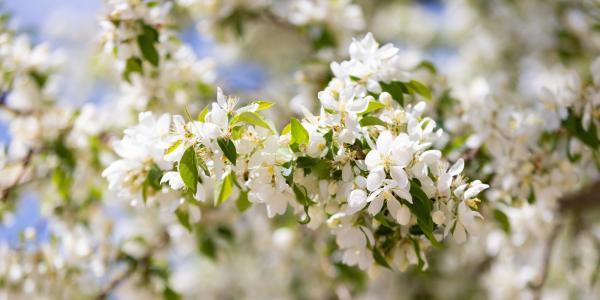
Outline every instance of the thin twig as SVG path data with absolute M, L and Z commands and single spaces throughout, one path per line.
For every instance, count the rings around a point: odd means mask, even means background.
M 559 217 L 569 213 L 574 213 L 578 214 L 584 211 L 600 207 L 600 181 L 596 181 L 587 187 L 577 193 L 569 195 L 560 199 L 557 211 Z M 530 288 L 534 291 L 534 299 L 540 299 L 543 286 L 546 283 L 549 272 L 551 260 L 555 245 L 556 240 L 563 226 L 562 221 L 557 221 L 553 226 L 552 230 L 546 241 L 540 274 L 536 281 L 530 284 Z
M 530 284 L 530 288 L 534 291 L 534 299 L 539 300 L 541 297 L 541 292 L 549 274 L 550 265 L 552 256 L 554 250 L 555 242 L 562 227 L 562 222 L 558 222 L 554 224 L 554 225 L 546 242 L 544 249 L 541 271 L 536 281 Z
M 22 167 L 19 173 L 15 179 L 12 184 L 5 188 L 0 191 L 0 199 L 1 201 L 5 201 L 8 199 L 11 192 L 18 187 L 27 171 L 28 168 L 33 156 L 33 150 L 29 150 L 22 163 Z
M 125 271 L 117 276 L 111 280 L 107 286 L 103 289 L 100 292 L 96 297 L 97 300 L 107 299 L 110 294 L 124 282 L 130 278 L 135 272 L 135 271 L 141 267 L 142 269 L 147 268 L 151 258 L 155 252 L 162 249 L 168 245 L 170 240 L 167 232 L 163 231 L 160 239 L 155 246 L 150 248 L 148 253 L 138 260 L 138 264 L 131 263 Z

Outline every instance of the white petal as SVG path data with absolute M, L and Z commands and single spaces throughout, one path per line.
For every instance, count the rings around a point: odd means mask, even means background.
M 367 189 L 372 192 L 373 191 L 377 190 L 382 184 L 385 178 L 385 174 L 382 172 L 372 172 L 368 175 L 367 180 Z
M 376 143 L 377 145 L 377 150 L 383 154 L 385 154 L 389 153 L 390 148 L 393 141 L 393 137 L 390 131 L 383 131 L 379 136 Z
M 194 196 L 195 199 L 201 201 L 205 201 L 206 199 L 205 190 L 203 185 L 199 183 L 197 185 L 197 191 L 195 195 Z
M 375 215 L 380 212 L 383 206 L 384 202 L 384 198 L 381 196 L 377 197 L 369 204 L 368 211 L 371 215 Z
M 174 190 L 178 190 L 182 188 L 183 188 L 184 184 L 183 180 L 178 172 L 171 171 L 166 173 L 165 173 L 161 179 L 160 183 L 168 182 L 170 187 Z
M 459 174 L 463 171 L 464 167 L 464 160 L 461 158 L 459 158 L 452 166 L 448 171 L 448 174 L 452 175 L 450 176 L 455 176 Z
M 412 198 L 412 196 L 408 190 L 403 189 L 395 188 L 397 189 L 393 189 L 393 192 L 399 197 L 403 199 L 408 201 L 409 203 L 413 203 Z
M 411 215 L 411 213 L 409 207 L 401 204 L 401 206 L 399 210 L 396 215 L 396 219 L 399 224 L 404 225 L 408 225 L 410 221 Z
M 471 185 L 471 187 L 465 191 L 464 195 L 464 199 L 468 199 L 472 198 L 476 196 L 482 191 L 488 188 L 490 186 L 486 184 L 484 184 L 478 181 L 474 181 Z
M 365 159 L 365 165 L 366 163 L 368 170 L 372 170 L 382 165 L 381 153 L 377 150 L 371 150 L 367 155 Z
M 397 186 L 404 188 L 408 186 L 408 178 L 406 173 L 402 167 L 397 166 L 393 166 L 390 170 L 391 176 L 396 182 Z
M 367 203 L 366 199 L 367 195 L 365 191 L 358 189 L 357 190 L 353 190 L 350 194 L 348 198 L 348 205 L 350 209 L 351 213 L 357 212 L 365 207 Z
M 465 242 L 466 240 L 466 232 L 464 228 L 460 223 L 461 222 L 457 222 L 453 233 L 453 236 L 456 242 L 460 244 Z
M 438 179 L 437 186 L 438 191 L 443 194 L 449 191 L 451 184 L 452 180 L 452 176 L 448 175 L 450 174 L 444 173 L 446 174 L 442 174 Z
M 423 152 L 420 156 L 420 158 L 423 162 L 429 166 L 433 165 L 439 161 L 441 157 L 441 152 L 438 150 L 428 150 Z

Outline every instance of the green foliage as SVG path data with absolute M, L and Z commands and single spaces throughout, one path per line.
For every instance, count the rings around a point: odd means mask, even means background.
M 123 73 L 123 77 L 127 82 L 131 82 L 130 80 L 130 76 L 132 73 L 136 73 L 143 74 L 143 71 L 142 60 L 136 57 L 131 57 L 126 60 L 126 64 L 125 69 Z
M 159 54 L 155 46 L 155 42 L 157 44 L 159 35 L 157 30 L 150 26 L 146 24 L 142 23 L 142 32 L 137 38 L 137 42 L 143 57 L 147 61 L 153 65 L 158 67 L 159 61 Z
M 196 193 L 197 189 L 197 185 L 199 177 L 197 166 L 197 162 L 195 150 L 193 146 L 190 146 L 184 153 L 179 163 L 179 173 L 186 187 L 194 194 Z
M 369 101 L 367 108 L 361 113 L 360 114 L 360 115 L 364 115 L 371 112 L 376 111 L 380 109 L 385 107 L 386 106 L 382 103 L 378 101 Z
M 370 116 L 363 116 L 359 122 L 361 126 L 373 126 L 377 125 L 387 127 L 388 124 L 379 118 L 378 117 Z
M 294 144 L 307 144 L 309 141 L 309 136 L 307 131 L 303 126 L 300 121 L 299 122 L 296 118 L 292 118 L 291 121 L 291 143 Z
M 246 191 L 240 191 L 240 194 L 235 202 L 236 206 L 240 212 L 243 212 L 250 208 L 252 204 L 248 199 L 248 192 Z
M 431 242 L 433 246 L 439 247 L 440 243 L 436 240 L 434 234 L 433 236 L 434 224 L 431 216 L 431 212 L 433 208 L 432 202 L 422 190 L 420 186 L 417 182 L 411 180 L 410 192 L 412 199 L 413 203 L 406 202 L 412 213 L 417 217 L 417 224 L 423 233 Z
M 600 141 L 598 137 L 597 129 L 594 122 L 590 122 L 589 129 L 585 130 L 582 125 L 582 121 L 579 117 L 574 114 L 572 110 L 569 110 L 568 118 L 564 120 L 562 125 L 570 134 L 578 138 L 581 142 L 595 150 L 600 150 Z
M 222 137 L 217 139 L 217 142 L 220 148 L 223 152 L 226 158 L 234 165 L 236 164 L 237 156 L 237 152 L 234 144 L 232 140 L 230 139 L 222 138 Z
M 263 116 L 255 112 L 247 111 L 239 114 L 234 117 L 231 121 L 231 125 L 237 125 L 243 122 L 253 125 L 259 126 L 270 130 L 274 133 L 274 131 L 270 125 L 264 118 Z
M 235 178 L 234 178 L 232 173 L 228 173 L 222 180 L 220 180 L 216 183 L 216 187 L 214 191 L 214 206 L 218 206 L 225 202 L 231 195 L 233 191 L 233 187 Z
M 502 211 L 498 209 L 494 209 L 494 218 L 499 224 L 503 231 L 504 231 L 508 234 L 510 233 L 511 229 L 511 227 L 509 219 L 506 214 Z

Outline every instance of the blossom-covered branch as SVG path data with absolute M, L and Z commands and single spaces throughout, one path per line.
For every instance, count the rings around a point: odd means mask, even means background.
M 375 261 L 386 267 L 390 258 L 395 266 L 402 269 L 411 264 L 427 265 L 423 253 L 432 245 L 438 245 L 442 237 L 451 233 L 458 242 L 464 242 L 468 233 L 475 234 L 477 230 L 475 219 L 481 217 L 475 210 L 479 201 L 475 196 L 488 186 L 477 180 L 469 182 L 462 175 L 463 161 L 459 160 L 451 166 L 432 145 L 443 133 L 432 119 L 423 115 L 430 92 L 424 84 L 410 78 L 410 74 L 398 68 L 399 50 L 389 44 L 382 47 L 369 34 L 361 40 L 354 41 L 350 47 L 351 60 L 331 64 L 335 76 L 324 91 L 318 94 L 322 106 L 317 116 L 307 112 L 302 120 L 292 118 L 279 134 L 273 124 L 259 113 L 273 104 L 259 100 L 238 108 L 238 98 L 225 96 L 219 89 L 216 101 L 201 111 L 196 120 L 165 114 L 158 117 L 149 112 L 140 114 L 139 124 L 125 131 L 125 137 L 114 146 L 121 157 L 104 171 L 111 187 L 136 204 L 153 200 L 159 203 L 161 193 L 182 190 L 182 201 L 212 201 L 217 207 L 232 197 L 242 211 L 252 204 L 265 204 L 269 218 L 284 213 L 289 207 L 300 216 L 299 221 L 315 229 L 325 220 L 335 236 L 345 263 L 366 269 Z M 165 190 L 163 183 L 168 183 L 169 189 Z

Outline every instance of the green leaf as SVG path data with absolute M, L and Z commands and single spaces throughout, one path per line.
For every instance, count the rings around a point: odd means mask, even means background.
M 181 298 L 181 296 L 170 288 L 168 287 L 166 287 L 163 291 L 163 299 L 166 300 L 180 300 Z
M 231 124 L 234 125 L 239 124 L 237 123 L 243 122 L 254 125 L 258 126 L 271 130 L 272 132 L 274 131 L 261 115 L 255 112 L 246 111 L 241 113 L 237 115 L 231 120 Z
M 43 89 L 47 81 L 49 75 L 35 71 L 31 71 L 30 74 L 30 75 L 34 80 L 40 89 Z
M 499 223 L 502 230 L 506 232 L 506 233 L 510 233 L 511 229 L 510 221 L 509 220 L 506 214 L 502 211 L 498 209 L 494 209 L 494 216 L 495 220 Z
M 410 239 L 412 243 L 416 254 L 417 254 L 418 260 L 418 268 L 421 270 L 423 270 L 425 264 L 424 260 L 421 256 L 420 246 L 417 240 L 413 238 L 410 238 Z
M 206 176 L 209 177 L 210 175 L 209 169 L 208 168 L 206 164 L 202 158 L 198 156 L 196 156 L 197 164 L 203 171 Z M 201 179 L 200 177 L 199 179 Z
M 161 189 L 161 185 L 160 181 L 163 175 L 163 173 L 161 169 L 155 164 L 153 164 L 150 170 L 146 179 L 146 182 L 147 180 L 149 186 L 153 188 L 154 190 L 158 190 Z
M 260 100 L 258 101 L 253 102 L 250 104 L 258 104 L 258 106 L 256 110 L 258 111 L 267 109 L 274 105 L 274 104 L 275 103 L 266 101 Z
M 238 198 L 235 202 L 235 203 L 237 207 L 240 212 L 243 212 L 253 205 L 249 202 L 248 197 L 248 192 L 246 191 L 240 191 L 240 194 Z
M 396 102 L 398 102 L 402 107 L 404 104 L 404 98 L 403 94 L 409 92 L 404 84 L 404 83 L 397 81 L 393 81 L 389 83 L 387 83 L 381 82 L 380 84 L 382 88 L 382 90 L 389 93 Z
M 290 143 L 293 144 L 299 144 L 297 145 L 307 144 L 309 141 L 309 137 L 308 132 L 303 126 L 300 121 L 299 122 L 296 118 L 292 118 L 290 123 L 291 129 L 291 139 Z
M 171 153 L 181 145 L 183 141 L 182 140 L 178 140 L 166 149 L 164 154 L 166 155 Z
M 196 154 L 193 146 L 190 146 L 184 153 L 179 163 L 179 173 L 186 187 L 194 194 L 196 194 L 198 178 L 199 178 L 197 166 Z
M 358 115 L 364 115 L 371 112 L 378 110 L 385 107 L 386 106 L 382 103 L 378 101 L 369 101 L 367 108 L 365 110 Z
M 306 206 L 310 206 L 313 204 L 311 200 L 307 195 L 307 192 L 305 187 L 295 184 L 293 186 L 293 190 L 296 197 L 296 199 L 301 205 Z
M 158 41 L 158 33 L 155 29 L 150 26 L 144 24 L 142 27 L 142 34 L 139 35 L 137 39 L 138 45 L 143 57 L 154 66 L 158 66 L 159 62 L 159 55 L 154 43 Z
M 432 202 L 422 190 L 417 182 L 411 181 L 410 192 L 412 199 L 413 203 L 406 202 L 412 212 L 417 218 L 417 224 L 425 235 L 431 242 L 435 247 L 440 247 L 440 243 L 436 240 L 433 234 L 434 224 L 431 216 L 431 212 L 433 207 Z
M 208 257 L 212 259 L 215 259 L 217 254 L 217 249 L 216 244 L 212 238 L 208 235 L 204 234 L 200 239 L 199 246 L 201 252 Z
M 563 122 L 563 127 L 572 135 L 578 138 L 581 142 L 595 150 L 598 150 L 600 147 L 600 139 L 598 138 L 597 129 L 594 122 L 590 122 L 589 130 L 585 130 L 582 125 L 582 119 L 576 116 L 572 110 L 569 110 L 569 114 L 567 118 Z
M 431 100 L 432 97 L 429 88 L 422 83 L 420 82 L 415 80 L 411 80 L 407 85 L 410 91 L 415 92 L 420 95 L 429 100 Z
M 375 262 L 380 265 L 391 270 L 391 267 L 384 256 L 383 255 L 376 247 L 373 247 L 372 251 Z
M 135 57 L 131 57 L 126 60 L 126 64 L 125 69 L 123 73 L 123 78 L 128 82 L 130 82 L 130 74 L 132 73 L 136 73 L 143 74 L 143 71 L 142 62 L 139 58 Z
M 218 138 L 217 141 L 219 146 L 223 152 L 226 158 L 234 165 L 236 164 L 237 156 L 237 152 L 234 144 L 232 140 L 223 138 Z
M 191 224 L 189 220 L 189 215 L 187 211 L 183 206 L 184 205 L 180 205 L 175 211 L 176 216 L 180 224 L 186 228 L 189 232 L 192 232 L 192 228 Z
M 323 26 L 318 33 L 318 36 L 314 37 L 313 40 L 313 48 L 317 50 L 319 50 L 325 48 L 334 48 L 337 44 L 337 40 L 335 34 Z
M 233 180 L 235 180 L 231 177 L 234 175 L 230 173 L 226 175 L 224 179 L 217 182 L 215 191 L 214 200 L 214 205 L 217 206 L 221 205 L 223 203 L 229 198 L 233 191 Z
M 205 122 L 205 119 L 209 109 L 209 105 L 206 105 L 203 110 L 199 113 L 198 118 L 197 118 L 199 122 Z
M 424 60 L 415 67 L 414 70 L 422 69 L 426 69 L 430 71 L 431 73 L 436 74 L 437 72 L 437 70 L 435 66 L 432 62 L 425 60 Z
M 289 123 L 282 129 L 281 134 L 283 135 L 287 134 L 291 132 L 291 123 Z
M 376 117 L 372 116 L 365 116 L 361 118 L 360 122 L 359 122 L 361 126 L 372 126 L 377 125 L 387 127 L 388 124 L 382 120 Z

